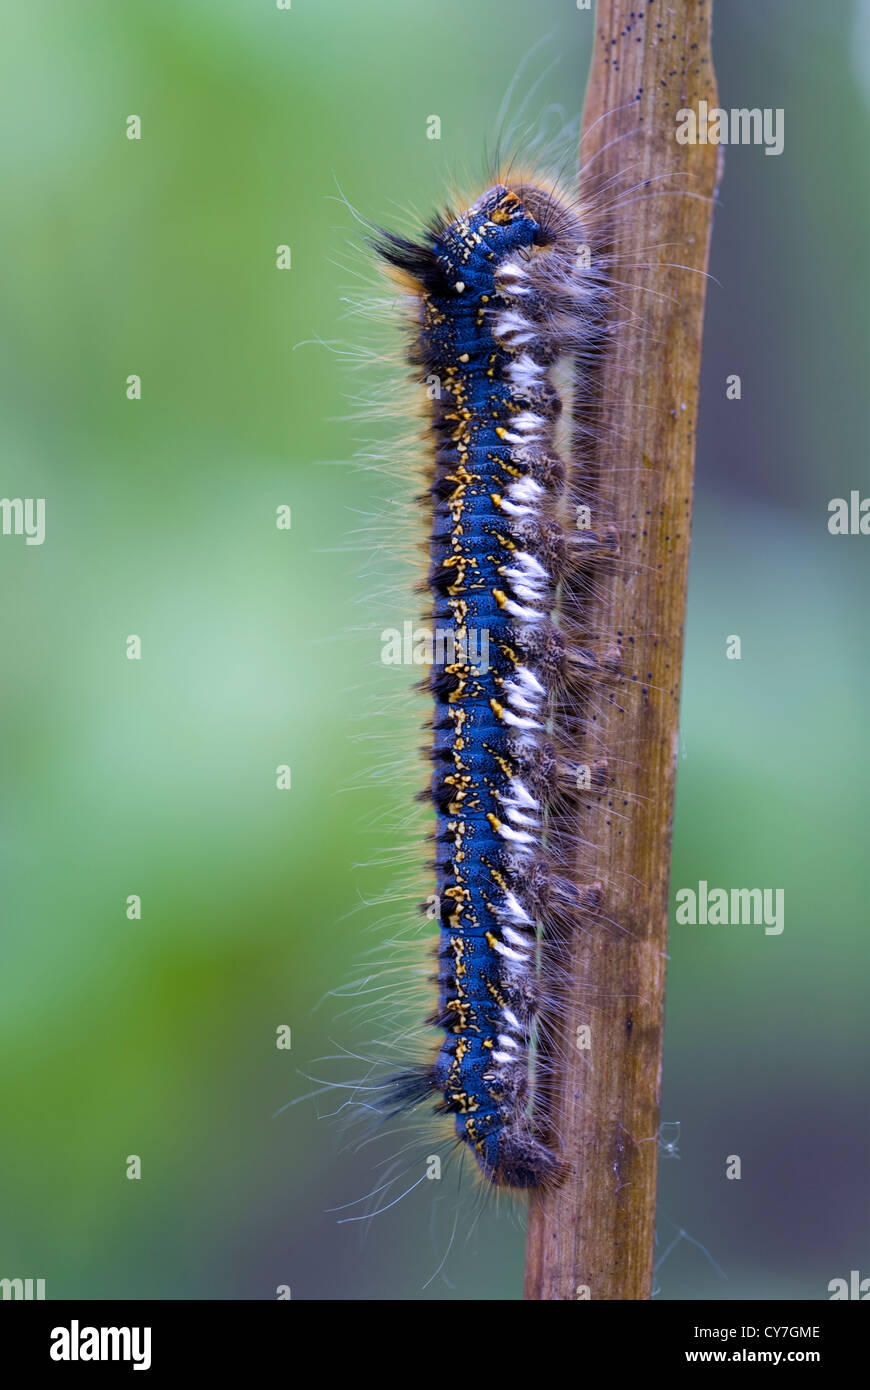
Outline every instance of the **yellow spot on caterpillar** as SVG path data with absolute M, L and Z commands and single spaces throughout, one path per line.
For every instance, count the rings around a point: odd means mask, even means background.
M 460 355 L 458 360 L 463 363 L 467 363 L 470 359 L 470 354 L 466 352 Z
M 509 190 L 502 198 L 500 202 L 490 215 L 489 220 L 497 225 L 506 225 L 512 221 L 516 212 L 520 205 L 518 196 Z
M 494 589 L 492 592 L 500 608 L 504 608 L 508 602 L 506 594 L 501 589 Z
M 482 1155 L 484 1151 L 484 1143 L 482 1138 L 477 1138 L 478 1130 L 473 1120 L 468 1120 L 465 1125 L 466 1133 L 471 1141 L 476 1152 Z
M 495 698 L 491 698 L 489 703 L 493 711 L 500 720 L 503 720 L 504 711 L 503 707 Z
M 486 986 L 489 993 L 499 1006 L 503 1008 L 506 1007 L 506 1002 L 503 996 L 493 983 L 487 980 Z
M 497 816 L 490 812 L 486 817 L 491 827 L 496 833 L 500 832 L 502 825 Z
M 455 1035 L 470 1027 L 470 1021 L 473 1016 L 469 1003 L 459 996 L 458 998 L 446 1000 L 446 1010 L 456 1015 L 456 1021 L 451 1030 Z
M 472 1100 L 466 1093 L 457 1091 L 448 1093 L 450 1101 L 456 1105 L 460 1113 L 465 1114 L 471 1113 L 479 1108 L 478 1102 Z
M 490 875 L 499 888 L 506 893 L 507 889 L 507 884 L 501 872 L 489 865 L 489 869 Z

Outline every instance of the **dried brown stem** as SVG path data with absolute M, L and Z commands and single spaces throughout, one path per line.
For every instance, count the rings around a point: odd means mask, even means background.
M 711 144 L 678 144 L 676 111 L 717 101 L 710 46 L 712 0 L 599 0 L 580 163 L 610 190 L 624 190 L 612 231 L 621 328 L 607 354 L 601 376 L 602 428 L 592 471 L 604 479 L 619 470 L 621 557 L 595 586 L 587 621 L 594 630 L 620 636 L 624 665 L 616 700 L 604 706 L 602 736 L 616 784 L 578 811 L 576 838 L 595 844 L 596 873 L 604 888 L 600 924 L 572 941 L 570 969 L 577 999 L 550 1023 L 551 1107 L 571 1172 L 558 1188 L 533 1196 L 529 1216 L 525 1298 L 533 1299 L 647 1300 L 652 1280 L 670 857 L 702 324 L 717 152 Z M 577 1047 L 577 1023 L 591 1023 L 590 1050 Z M 577 852 L 588 882 L 589 854 Z

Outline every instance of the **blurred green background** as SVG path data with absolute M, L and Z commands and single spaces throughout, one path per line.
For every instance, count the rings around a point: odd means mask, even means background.
M 47 1297 L 272 1298 L 283 1283 L 299 1298 L 519 1298 L 522 1281 L 522 1215 L 492 1204 L 470 1221 L 468 1197 L 443 1270 L 457 1203 L 450 1183 L 428 1184 L 371 1224 L 339 1224 L 330 1209 L 360 1196 L 378 1179 L 313 1100 L 274 1114 L 308 1089 L 315 1058 L 351 1044 L 332 992 L 352 975 L 382 910 L 371 902 L 393 870 L 376 862 L 407 802 L 408 785 L 372 777 L 371 711 L 391 719 L 409 673 L 380 665 L 380 632 L 408 608 L 368 597 L 405 578 L 402 557 L 370 553 L 368 522 L 408 490 L 347 463 L 372 430 L 346 418 L 354 386 L 328 342 L 356 340 L 343 297 L 353 292 L 360 229 L 336 192 L 382 223 L 435 207 L 452 177 L 480 170 L 509 80 L 542 33 L 558 62 L 531 103 L 579 110 L 594 20 L 567 0 L 297 1 L 284 13 L 270 0 L 9 0 L 1 5 L 2 495 L 46 497 L 45 545 L 2 537 L 2 942 L 0 946 L 0 1277 L 45 1277 Z M 729 0 L 716 8 L 716 59 L 722 104 L 785 108 L 785 153 L 730 148 L 715 227 L 708 306 L 673 882 L 785 887 L 786 930 L 674 927 L 669 971 L 663 1118 L 680 1149 L 661 1163 L 658 1298 L 826 1298 L 828 1280 L 870 1267 L 868 1244 L 867 967 L 867 538 L 828 535 L 828 499 L 870 489 L 868 439 L 870 31 L 865 5 Z M 725 376 L 742 375 L 742 401 L 725 401 Z M 726 1155 L 742 1156 L 742 1181 L 724 1180 Z M 742 661 L 725 660 L 727 635 L 742 636 Z M 441 142 L 424 138 L 429 113 L 443 118 Z M 127 895 L 142 895 L 142 921 L 126 919 Z M 275 789 L 277 765 L 292 766 L 292 790 Z M 292 270 L 275 269 L 275 248 L 292 246 Z M 124 138 L 127 115 L 142 117 L 141 141 Z M 125 1177 L 126 1155 L 142 1156 L 142 1180 Z M 127 635 L 142 637 L 142 660 L 126 660 Z M 142 400 L 125 399 L 129 374 L 142 376 Z M 278 1025 L 292 1027 L 292 1051 L 275 1048 Z M 274 526 L 280 504 L 292 506 L 292 530 Z

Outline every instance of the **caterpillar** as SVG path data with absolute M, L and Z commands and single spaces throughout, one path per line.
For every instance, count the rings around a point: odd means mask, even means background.
M 427 589 L 439 657 L 425 682 L 432 700 L 429 797 L 435 810 L 434 869 L 439 921 L 437 1007 L 428 1021 L 444 1033 L 434 1062 L 400 1071 L 388 1086 L 394 1109 L 431 1102 L 439 1113 L 453 1115 L 457 1139 L 473 1153 L 482 1174 L 493 1186 L 520 1189 L 558 1182 L 566 1167 L 547 1117 L 545 1069 L 536 1053 L 535 1034 L 542 999 L 557 980 L 559 932 L 580 929 L 601 885 L 578 889 L 571 878 L 561 817 L 585 774 L 605 778 L 605 760 L 582 759 L 585 724 L 577 719 L 572 685 L 606 677 L 614 659 L 579 643 L 558 619 L 558 596 L 600 560 L 619 553 L 614 528 L 592 525 L 593 510 L 579 480 L 585 418 L 594 410 L 596 367 L 608 329 L 605 257 L 580 206 L 557 185 L 508 172 L 465 209 L 434 219 L 421 242 L 381 231 L 373 242 L 410 309 L 410 364 L 428 382 L 428 489 L 422 501 L 431 511 Z

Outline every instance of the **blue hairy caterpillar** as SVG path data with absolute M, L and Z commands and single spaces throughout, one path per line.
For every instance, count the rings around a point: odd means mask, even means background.
M 405 487 L 423 481 L 414 522 L 427 539 L 418 615 L 431 623 L 424 734 L 427 871 L 426 963 L 404 971 L 395 957 L 361 977 L 351 997 L 379 1005 L 388 1035 L 352 1054 L 371 1065 L 340 1107 L 345 1115 L 377 1118 L 364 1146 L 384 1140 L 394 1147 L 358 1221 L 389 1208 L 441 1168 L 415 1137 L 397 1147 L 406 1117 L 444 1116 L 442 1148 L 479 1177 L 478 1196 L 529 1192 L 526 1291 L 533 1298 L 646 1296 L 651 1282 L 669 858 L 701 325 L 714 165 L 673 140 L 674 76 L 683 102 L 711 84 L 699 46 L 709 19 L 691 12 L 699 44 L 680 33 L 635 35 L 605 6 L 614 37 L 598 33 L 576 185 L 520 141 L 524 165 L 495 163 L 468 195 L 407 236 L 366 227 L 393 280 L 385 314 L 409 333 L 412 396 L 382 518 L 392 522 Z M 391 773 L 402 776 L 409 811 L 413 784 L 394 759 L 379 768 L 384 792 Z M 428 1001 L 411 1021 L 408 999 L 427 975 Z M 378 712 L 394 733 L 397 698 Z M 390 945 L 404 947 L 411 934 L 404 923 Z M 369 467 L 387 459 L 378 448 L 363 455 Z
M 369 1221 L 441 1173 L 441 1157 L 457 1159 L 460 1186 L 469 1170 L 479 1178 L 475 1202 L 563 1190 L 579 1171 L 578 1155 L 565 1136 L 550 1088 L 570 1048 L 584 1049 L 602 996 L 571 964 L 579 936 L 606 949 L 625 937 L 596 841 L 596 825 L 626 826 L 636 807 L 629 772 L 644 752 L 642 724 L 634 744 L 613 737 L 613 728 L 648 700 L 647 653 L 657 634 L 599 623 L 600 600 L 626 567 L 620 551 L 638 527 L 635 479 L 609 463 L 602 377 L 612 346 L 645 333 L 641 315 L 628 304 L 638 269 L 613 251 L 621 220 L 652 190 L 626 156 L 624 173 L 603 179 L 587 164 L 573 189 L 545 159 L 496 165 L 475 190 L 408 235 L 366 226 L 368 244 L 385 265 L 389 293 L 376 307 L 393 343 L 402 343 L 407 388 L 397 409 L 395 385 L 403 360 L 355 349 L 355 360 L 389 382 L 393 416 L 402 428 L 391 452 L 378 445 L 361 457 L 390 484 L 362 547 L 368 558 L 395 544 L 396 483 L 420 490 L 400 534 L 416 536 L 417 615 L 427 621 L 426 678 L 416 686 L 428 785 L 418 793 L 427 855 L 423 930 L 414 926 L 411 902 L 420 900 L 420 866 L 409 866 L 395 896 L 388 943 L 350 987 L 334 992 L 365 1019 L 365 1041 L 331 1060 L 365 1062 L 362 1077 L 322 1083 L 324 1091 L 341 1096 L 336 1113 L 366 1130 L 356 1150 L 372 1156 L 378 1177 L 366 1195 L 339 1208 L 341 1222 Z M 376 779 L 385 805 L 390 782 L 409 813 L 419 772 L 400 760 L 399 698 L 382 710 L 392 734 Z M 658 1149 L 657 1128 L 624 1139 Z M 399 826 L 413 856 L 413 829 L 406 813 Z M 404 846 L 377 863 L 407 864 Z M 598 1116 L 580 1102 L 582 1122 L 594 1127 Z M 373 320 L 372 300 L 358 301 L 367 325 Z M 368 398 L 364 418 L 386 413 Z M 671 182 L 657 194 L 681 196 Z M 448 1252 L 461 1218 L 457 1207 Z
M 645 331 L 631 297 L 643 269 L 615 252 L 621 222 L 650 191 L 626 144 L 640 127 L 619 122 L 603 143 L 626 151 L 618 174 L 596 173 L 597 155 L 568 180 L 577 147 L 576 123 L 549 138 L 537 127 L 504 140 L 523 157 L 492 161 L 486 175 L 421 227 L 385 232 L 344 201 L 386 270 L 387 294 L 354 296 L 348 301 L 365 334 L 378 321 L 390 348 L 341 345 L 341 355 L 362 369 L 375 368 L 377 397 L 368 385 L 357 396 L 356 418 L 399 421 L 399 438 L 366 442 L 356 462 L 389 481 L 381 503 L 374 497 L 362 546 L 368 579 L 403 538 L 417 581 L 416 620 L 428 621 L 425 657 L 406 617 L 400 661 L 430 664 L 429 676 L 417 686 L 426 786 L 415 799 L 428 807 L 420 830 L 428 858 L 417 865 L 410 812 L 421 777 L 402 751 L 403 695 L 376 712 L 390 729 L 389 747 L 371 778 L 379 790 L 378 826 L 384 828 L 391 793 L 399 792 L 399 844 L 377 859 L 406 869 L 390 893 L 380 878 L 375 901 L 394 904 L 386 948 L 372 953 L 358 980 L 334 994 L 365 1022 L 366 1036 L 354 1046 L 340 1036 L 337 1062 L 362 1061 L 367 1068 L 357 1080 L 320 1081 L 324 1092 L 339 1093 L 341 1119 L 366 1122 L 361 1149 L 387 1148 L 378 1182 L 360 1202 L 364 1221 L 434 1174 L 423 1170 L 438 1152 L 470 1159 L 486 1193 L 558 1188 L 577 1163 L 564 1141 L 549 1081 L 581 1038 L 600 999 L 571 966 L 578 938 L 611 943 L 626 933 L 610 903 L 594 826 L 627 823 L 635 799 L 621 775 L 640 751 L 613 738 L 613 722 L 648 696 L 638 661 L 650 634 L 599 619 L 615 566 L 621 573 L 620 538 L 635 531 L 633 479 L 608 463 L 602 377 L 612 346 Z M 424 927 L 416 927 L 410 904 L 419 901 L 423 868 Z M 433 1143 L 432 1111 L 450 1120 Z M 403 498 L 421 487 L 400 527 Z
M 594 408 L 595 366 L 607 328 L 603 256 L 593 256 L 592 229 L 558 187 L 508 173 L 460 213 L 441 216 L 420 243 L 383 232 L 375 244 L 408 297 L 413 322 L 410 360 L 432 386 L 427 434 L 431 452 L 429 590 L 432 630 L 448 647 L 426 684 L 433 701 L 430 797 L 435 809 L 434 856 L 440 937 L 437 953 L 438 1006 L 429 1021 L 445 1034 L 433 1064 L 402 1072 L 387 1084 L 388 1103 L 398 1108 L 427 1101 L 453 1118 L 457 1136 L 473 1153 L 486 1180 L 498 1186 L 523 1189 L 557 1181 L 565 1164 L 548 1124 L 544 1084 L 534 1086 L 534 1034 L 542 995 L 558 986 L 558 938 L 595 913 L 598 885 L 578 889 L 570 875 L 560 834 L 560 813 L 569 798 L 606 780 L 606 765 L 576 727 L 577 688 L 615 673 L 616 655 L 601 656 L 556 619 L 557 593 L 579 586 L 591 563 L 618 553 L 613 527 L 592 528 L 594 501 L 579 488 L 574 466 L 582 447 L 582 421 Z

